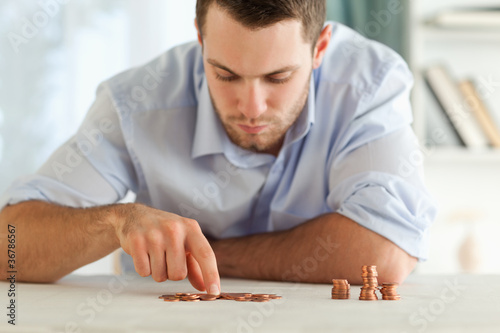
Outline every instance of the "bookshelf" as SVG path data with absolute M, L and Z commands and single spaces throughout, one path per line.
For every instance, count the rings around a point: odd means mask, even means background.
M 442 121 L 447 119 L 433 97 L 425 81 L 424 71 L 434 65 L 444 65 L 456 82 L 467 79 L 477 80 L 490 78 L 498 84 L 488 97 L 487 106 L 494 113 L 496 121 L 500 120 L 500 65 L 498 61 L 500 54 L 500 26 L 483 27 L 465 26 L 445 27 L 430 23 L 429 19 L 446 10 L 454 9 L 500 7 L 500 0 L 409 0 L 410 23 L 410 53 L 409 64 L 415 76 L 415 87 L 412 94 L 412 101 L 414 113 L 414 129 L 423 147 L 426 182 L 432 196 L 437 200 L 439 211 L 436 221 L 431 230 L 431 244 L 429 260 L 416 269 L 421 273 L 435 273 L 452 274 L 464 271 L 465 253 L 475 253 L 478 264 L 474 273 L 500 274 L 500 262 L 494 253 L 500 253 L 500 245 L 493 235 L 500 234 L 500 211 L 497 206 L 500 196 L 500 149 L 489 148 L 471 149 L 460 145 L 460 141 L 434 142 L 432 134 L 433 126 L 439 127 L 451 124 Z M 440 118 L 435 112 L 441 112 Z
M 429 124 L 434 122 L 434 117 L 439 116 L 441 122 L 436 125 L 444 127 L 450 124 L 442 123 L 445 118 L 443 114 L 435 114 L 441 112 L 425 82 L 423 73 L 426 68 L 435 65 L 443 65 L 457 82 L 466 79 L 483 82 L 489 81 L 500 84 L 500 67 L 497 60 L 500 53 L 500 24 L 495 27 L 443 27 L 429 23 L 429 19 L 441 12 L 452 9 L 487 7 L 500 7 L 500 1 L 446 0 L 437 1 L 429 0 L 410 0 L 411 24 L 411 40 L 410 65 L 415 75 L 415 87 L 412 98 L 415 119 L 414 128 L 420 141 L 428 146 L 432 146 L 436 150 L 443 149 L 449 151 L 450 146 L 457 146 L 459 142 L 451 140 L 447 142 L 437 142 L 430 132 Z M 486 101 L 488 108 L 493 112 L 496 123 L 500 125 L 500 86 L 494 86 Z M 456 149 L 456 154 L 466 159 L 475 159 L 479 154 L 469 154 L 469 149 Z M 485 154 L 500 155 L 500 149 L 489 149 Z

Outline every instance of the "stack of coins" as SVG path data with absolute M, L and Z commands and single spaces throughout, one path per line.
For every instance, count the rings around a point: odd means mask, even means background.
M 376 290 L 378 290 L 378 286 L 376 266 L 371 266 L 363 265 L 362 268 L 362 274 L 363 284 L 359 298 L 361 300 L 379 300 L 376 294 Z
M 350 285 L 346 279 L 334 279 L 332 280 L 333 284 L 331 298 L 334 299 L 349 299 L 350 297 Z
M 167 302 L 177 302 L 181 301 L 194 302 L 205 301 L 226 300 L 230 300 L 248 302 L 248 301 L 259 302 L 267 302 L 274 299 L 281 299 L 282 297 L 278 295 L 274 294 L 263 294 L 241 293 L 222 293 L 219 295 L 215 295 L 199 293 L 184 293 L 180 292 L 175 294 L 168 294 L 159 296 L 159 298 Z
M 396 288 L 397 288 L 399 284 L 394 282 L 385 282 L 387 283 L 382 283 L 382 286 L 380 290 L 382 297 L 383 300 L 400 300 L 401 296 L 397 293 Z

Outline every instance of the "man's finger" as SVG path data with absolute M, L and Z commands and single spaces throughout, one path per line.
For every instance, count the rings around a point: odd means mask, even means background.
M 179 242 L 179 240 L 172 237 L 167 240 L 168 246 L 166 254 L 167 265 L 168 277 L 170 280 L 177 281 L 181 280 L 185 278 L 187 274 L 186 261 L 186 254 L 184 244 L 184 242 Z
M 145 247 L 142 243 L 136 242 L 136 244 L 133 244 L 130 255 L 132 256 L 134 264 L 135 269 L 138 274 L 144 277 L 151 275 L 150 259 L 147 252 Z
M 167 280 L 167 273 L 166 258 L 165 251 L 158 247 L 150 250 L 149 252 L 151 267 L 152 276 L 155 281 L 160 282 Z
M 204 284 L 203 277 L 201 270 L 201 269 L 198 263 L 190 253 L 187 253 L 186 258 L 188 273 L 188 278 L 190 282 L 193 287 L 200 291 L 205 291 L 206 289 Z
M 188 249 L 200 266 L 205 286 L 208 294 L 220 294 L 220 280 L 215 255 L 207 239 L 200 233 L 190 233 L 187 238 L 187 245 Z

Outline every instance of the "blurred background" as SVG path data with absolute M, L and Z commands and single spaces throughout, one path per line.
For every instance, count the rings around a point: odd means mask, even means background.
M 348 25 L 366 37 L 386 44 L 401 54 L 410 65 L 416 80 L 412 98 L 414 109 L 414 127 L 421 144 L 421 150 L 408 161 L 402 161 L 403 167 L 410 168 L 424 164 L 428 188 L 439 203 L 439 215 L 431 231 L 431 244 L 429 260 L 418 265 L 416 274 L 500 273 L 500 213 L 495 203 L 500 199 L 500 77 L 500 0 L 328 0 L 328 18 Z M 0 8 L 0 193 L 4 191 L 15 178 L 34 172 L 56 148 L 74 133 L 94 99 L 94 92 L 100 82 L 124 70 L 144 63 L 175 45 L 195 39 L 195 0 L 171 1 L 139 0 L 75 0 L 1 0 Z M 112 273 L 115 256 L 111 255 L 76 271 L 83 274 Z

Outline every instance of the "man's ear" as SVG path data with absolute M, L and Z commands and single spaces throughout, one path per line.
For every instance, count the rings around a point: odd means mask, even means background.
M 318 68 L 321 64 L 322 62 L 330 41 L 332 33 L 332 25 L 328 24 L 322 31 L 319 37 L 314 50 L 313 63 L 313 69 L 314 69 Z
M 198 26 L 197 18 L 195 18 L 194 21 L 195 26 L 197 31 L 198 39 L 200 45 L 203 46 L 203 41 L 200 30 Z

